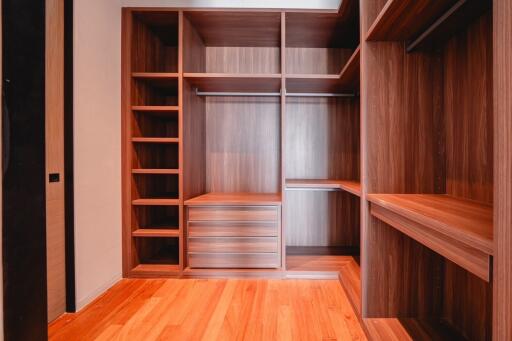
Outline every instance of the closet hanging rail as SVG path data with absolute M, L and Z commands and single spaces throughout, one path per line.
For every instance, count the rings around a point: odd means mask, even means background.
M 199 91 L 196 87 L 196 95 L 201 96 L 246 96 L 267 97 L 272 97 L 281 96 L 281 92 L 207 92 Z
M 272 97 L 281 96 L 282 92 L 208 92 L 200 91 L 196 88 L 195 92 L 197 96 L 230 96 L 263 97 Z M 285 93 L 285 96 L 290 97 L 354 97 L 357 95 L 353 93 Z

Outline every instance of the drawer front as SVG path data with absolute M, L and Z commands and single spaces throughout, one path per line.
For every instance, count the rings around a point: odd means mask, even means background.
M 240 222 L 218 221 L 190 221 L 188 224 L 188 236 L 191 237 L 278 237 L 278 222 Z
M 192 268 L 268 268 L 277 268 L 281 265 L 278 253 L 256 253 L 252 254 L 248 253 L 243 254 L 229 253 L 189 253 L 188 256 L 189 266 Z
M 236 237 L 195 237 L 193 238 L 189 238 L 188 251 L 194 253 L 278 253 L 278 241 L 277 237 L 244 237 L 240 238 Z
M 214 206 L 212 207 L 189 207 L 188 212 L 188 220 L 193 221 L 277 221 L 279 217 L 278 208 L 275 206 Z

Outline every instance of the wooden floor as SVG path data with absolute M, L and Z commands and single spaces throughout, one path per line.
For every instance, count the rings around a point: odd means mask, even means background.
M 79 313 L 64 315 L 49 326 L 49 340 L 321 340 L 367 340 L 358 319 L 338 280 L 267 280 L 167 279 L 124 279 L 104 295 Z

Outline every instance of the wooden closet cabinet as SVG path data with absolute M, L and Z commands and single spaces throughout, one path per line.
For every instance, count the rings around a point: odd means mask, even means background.
M 510 27 L 510 8 L 504 0 L 456 1 L 344 0 L 338 11 L 180 9 L 172 8 L 124 8 L 123 13 L 123 263 L 125 276 L 309 278 L 339 279 L 371 339 L 430 339 L 509 340 L 512 333 L 504 302 L 510 298 L 510 244 L 509 208 L 500 200 L 509 198 L 507 132 L 510 97 L 510 36 L 502 26 Z

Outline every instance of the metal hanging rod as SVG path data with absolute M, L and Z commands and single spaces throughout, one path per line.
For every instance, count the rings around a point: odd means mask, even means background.
M 328 192 L 334 192 L 341 191 L 341 189 L 337 188 L 328 188 L 302 187 L 286 187 L 285 190 L 288 191 L 309 191 Z
M 196 87 L 196 95 L 201 96 L 243 96 L 264 97 L 276 97 L 281 96 L 281 92 L 205 92 L 199 91 Z
M 353 93 L 286 93 L 285 96 L 288 97 L 354 97 L 357 96 Z
M 195 91 L 197 96 L 231 96 L 254 97 L 277 97 L 283 94 L 280 92 L 207 92 L 199 91 L 196 87 Z M 356 97 L 356 94 L 352 93 L 285 93 L 284 95 L 287 97 Z

